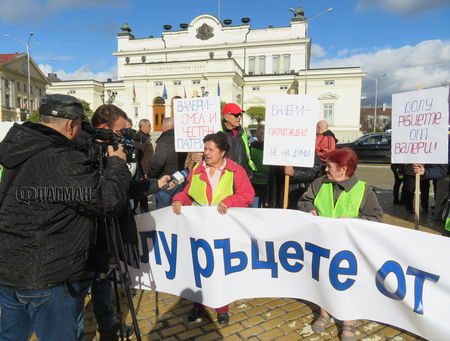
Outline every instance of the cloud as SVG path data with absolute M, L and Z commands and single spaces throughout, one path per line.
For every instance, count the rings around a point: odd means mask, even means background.
M 37 21 L 42 21 L 50 15 L 57 12 L 71 9 L 72 10 L 87 8 L 118 7 L 124 7 L 128 0 L 43 0 L 0 0 L 0 20 L 12 23 L 21 22 L 25 22 L 30 20 Z
M 380 8 L 393 13 L 405 16 L 410 15 L 416 15 L 428 11 L 435 9 L 446 7 L 450 7 L 450 4 L 448 0 L 359 0 L 357 8 L 361 10 L 367 10 L 373 8 Z
M 316 58 L 321 58 L 325 56 L 326 55 L 326 51 L 319 45 L 315 44 L 312 44 L 311 54 L 311 58 L 313 59 Z
M 318 68 L 334 67 L 357 66 L 361 66 L 364 72 L 369 76 L 374 78 L 386 73 L 386 77 L 378 81 L 378 93 L 380 98 L 390 103 L 390 96 L 394 93 L 416 90 L 419 86 L 430 87 L 440 86 L 442 82 L 450 81 L 450 40 L 426 40 L 414 46 L 407 45 L 396 49 L 388 48 L 368 53 L 356 53 L 344 58 L 340 57 L 313 62 L 311 67 Z M 363 81 L 363 86 L 362 95 L 367 97 L 368 104 L 373 101 L 375 90 L 375 81 L 365 77 Z
M 39 64 L 39 67 L 46 76 L 49 73 L 56 73 L 58 78 L 62 80 L 92 80 L 90 79 L 101 81 L 105 81 L 109 78 L 113 79 L 117 79 L 117 66 L 115 66 L 106 72 L 92 72 L 90 65 L 85 65 L 73 72 L 67 72 L 63 70 L 53 70 L 53 66 L 46 64 Z

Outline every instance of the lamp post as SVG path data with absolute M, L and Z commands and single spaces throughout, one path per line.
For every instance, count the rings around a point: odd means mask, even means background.
M 322 15 L 332 11 L 334 10 L 334 8 L 330 8 L 316 15 L 309 19 L 306 17 L 304 17 L 305 23 L 305 39 L 309 38 L 308 37 L 308 28 L 309 22 L 310 22 L 315 19 Z M 308 67 L 307 63 L 308 57 L 307 47 L 307 43 L 305 41 L 305 94 L 307 94 L 307 73 Z
M 375 99 L 374 118 L 374 127 L 373 132 L 376 132 L 377 116 L 377 106 L 378 88 L 378 80 L 380 80 L 387 76 L 387 74 L 383 73 L 377 77 L 373 77 L 367 76 L 366 77 L 371 79 L 375 81 Z
M 23 41 L 14 37 L 10 35 L 5 34 L 4 36 L 8 38 L 12 39 L 24 44 L 26 46 L 27 54 L 27 76 L 28 86 L 27 105 L 27 119 L 30 113 L 31 103 L 31 84 L 30 63 L 30 43 L 31 39 L 34 34 L 33 32 L 29 32 L 27 41 Z M 39 45 L 39 43 L 34 43 L 34 45 Z

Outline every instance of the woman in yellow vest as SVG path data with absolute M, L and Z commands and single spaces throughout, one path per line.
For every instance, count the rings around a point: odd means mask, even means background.
M 303 211 L 308 212 L 314 215 L 338 218 L 357 218 L 379 222 L 383 222 L 383 211 L 379 204 L 375 193 L 371 187 L 354 175 L 357 165 L 357 157 L 354 151 L 349 148 L 342 148 L 330 152 L 325 155 L 326 161 L 325 176 L 319 178 L 312 182 L 308 189 L 301 198 L 298 204 L 298 208 Z M 325 310 L 321 308 L 320 315 L 312 325 L 313 331 L 318 334 L 322 333 L 330 322 L 331 317 Z M 344 321 L 341 340 L 348 341 L 355 340 L 354 321 Z
M 204 145 L 204 161 L 197 164 L 189 174 L 184 190 L 173 197 L 172 208 L 175 214 L 181 214 L 181 206 L 194 205 L 210 206 L 217 205 L 217 209 L 220 214 L 226 214 L 228 207 L 248 207 L 252 204 L 255 193 L 246 172 L 243 167 L 237 164 L 225 156 L 229 148 L 226 136 L 222 131 L 217 133 L 208 135 L 203 139 Z M 216 309 L 218 322 L 225 325 L 229 320 L 228 309 L 228 305 Z M 204 310 L 202 305 L 196 303 L 193 309 L 188 316 L 189 321 L 194 321 L 201 316 Z

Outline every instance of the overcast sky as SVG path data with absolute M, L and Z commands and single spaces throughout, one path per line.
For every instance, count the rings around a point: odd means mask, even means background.
M 434 87 L 450 80 L 450 0 L 305 0 L 296 2 L 285 0 L 221 0 L 220 19 L 231 18 L 237 25 L 242 17 L 251 17 L 251 28 L 287 26 L 292 15 L 287 9 L 302 6 L 306 15 L 310 20 L 309 31 L 313 44 L 312 68 L 330 67 L 361 66 L 364 72 L 373 78 L 386 74 L 384 78 L 379 80 L 379 102 L 390 102 L 390 94 L 417 89 L 421 87 Z M 136 37 L 161 36 L 163 24 L 170 24 L 176 29 L 180 23 L 188 23 L 198 15 L 207 13 L 219 16 L 218 0 L 166 1 L 120 0 L 0 0 L 0 53 L 25 52 L 24 45 L 2 36 L 8 34 L 25 41 L 29 32 L 35 32 L 32 41 L 40 44 L 31 46 L 32 57 L 45 73 L 54 72 L 62 79 L 94 79 L 103 81 L 110 77 L 116 78 L 116 59 L 112 54 L 117 48 L 116 36 L 125 21 L 131 26 Z M 366 77 L 363 84 L 363 105 L 374 105 L 374 81 Z M 335 9 L 331 12 L 315 17 L 329 8 Z

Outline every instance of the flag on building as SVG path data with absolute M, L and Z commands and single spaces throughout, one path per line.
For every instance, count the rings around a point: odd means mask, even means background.
M 133 104 L 136 102 L 136 94 L 135 85 L 133 84 L 132 98 Z
M 163 88 L 162 98 L 166 99 L 166 101 L 168 97 L 167 92 L 165 85 L 164 83 L 164 90 Z
M 220 96 L 220 84 L 218 80 L 217 91 L 217 95 Z

